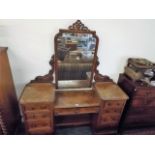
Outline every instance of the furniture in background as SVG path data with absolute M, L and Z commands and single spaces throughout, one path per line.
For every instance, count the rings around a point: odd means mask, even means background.
M 16 94 L 12 76 L 11 71 L 11 70 L 7 54 L 7 48 L 1 47 L 0 48 L 0 134 L 13 134 L 16 132 L 18 125 L 20 121 L 20 116 Z
M 99 39 L 95 31 L 90 30 L 79 20 L 78 20 L 66 30 L 60 29 L 58 35 L 57 33 L 54 40 L 55 42 L 55 53 L 50 60 L 50 64 L 52 68 L 47 75 L 37 77 L 28 84 L 26 85 L 20 98 L 20 104 L 22 111 L 27 134 L 52 134 L 60 127 L 87 125 L 91 126 L 94 134 L 117 134 L 117 132 L 121 116 L 128 96 L 107 76 L 101 75 L 97 69 L 99 63 L 97 53 Z M 52 76 L 55 75 L 55 78 Z
M 126 105 L 122 118 L 120 126 L 120 131 L 126 131 L 131 129 L 133 130 L 142 128 L 151 127 L 155 126 L 155 113 L 154 115 L 155 106 L 155 64 L 152 62 L 146 59 L 142 58 L 129 58 L 127 62 L 127 65 L 124 70 L 124 74 L 120 74 L 118 82 L 119 86 L 128 94 L 129 98 L 129 99 Z
M 155 88 L 154 86 L 150 86 L 141 82 L 131 80 L 129 77 L 124 74 L 120 74 L 118 82 L 118 85 L 128 94 L 129 98 L 126 105 L 122 119 L 120 129 L 122 132 L 126 130 L 133 129 L 149 127 L 151 127 L 155 126 Z

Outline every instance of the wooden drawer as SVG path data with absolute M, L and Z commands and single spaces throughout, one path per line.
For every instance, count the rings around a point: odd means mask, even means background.
M 132 108 L 136 107 L 145 106 L 151 107 L 149 106 L 155 107 L 155 97 L 151 97 L 147 96 L 149 97 L 134 97 L 132 101 Z
M 132 109 L 133 108 L 144 106 L 149 106 L 149 101 L 148 103 L 149 99 L 146 97 L 134 97 L 132 101 L 131 102 Z
M 51 108 L 52 107 L 48 104 L 27 104 L 23 105 L 24 110 L 27 111 L 31 111 L 42 110 L 46 110 Z
M 147 106 L 151 107 L 149 106 L 154 107 L 155 107 L 155 97 L 151 97 L 147 99 Z
M 85 107 L 79 108 L 75 107 L 77 108 L 59 108 L 55 109 L 55 115 L 71 115 L 82 114 L 97 113 L 99 112 L 99 107 Z
M 114 108 L 112 109 L 117 108 L 115 109 L 120 108 L 124 107 L 124 105 L 123 101 L 108 101 L 110 102 L 105 102 L 105 103 L 104 109 L 109 109 Z
M 148 96 L 150 98 L 155 98 L 155 89 L 150 89 Z
M 103 114 L 101 117 L 102 121 L 106 122 L 111 121 L 118 121 L 120 117 L 120 115 L 118 114 Z
M 128 126 L 133 127 L 135 127 L 144 126 L 142 127 L 146 126 L 150 126 L 155 125 L 155 118 L 154 120 L 155 117 L 151 115 L 148 114 L 144 115 L 146 114 L 142 115 L 131 115 L 126 118 L 124 124 L 127 128 Z
M 40 127 L 38 128 L 29 128 L 28 131 L 29 134 L 51 134 L 53 132 L 51 127 Z
M 100 119 L 100 126 L 105 126 L 110 127 L 119 125 L 118 124 L 120 119 L 120 115 L 118 114 L 108 114 L 110 115 L 106 114 L 103 114 Z
M 49 119 L 35 119 L 33 120 L 26 120 L 27 128 L 29 129 L 36 128 L 47 127 L 51 127 L 51 120 Z
M 144 89 L 139 89 L 135 91 L 135 96 L 142 96 L 142 97 L 146 96 L 150 93 L 149 89 L 143 88 Z
M 51 116 L 51 112 L 48 110 L 40 110 L 36 111 L 25 111 L 24 115 L 25 117 L 25 119 L 40 119 L 38 118 L 43 119 L 50 118 Z
M 122 113 L 122 109 L 124 108 L 120 107 L 122 108 L 107 108 L 103 109 L 102 113 L 103 112 L 105 114 L 114 114 L 112 113 L 121 114 Z

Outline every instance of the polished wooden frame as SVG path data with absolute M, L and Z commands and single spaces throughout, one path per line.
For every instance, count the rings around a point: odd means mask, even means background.
M 74 23 L 72 24 L 74 25 L 69 26 L 68 29 L 60 29 L 58 34 L 56 34 L 54 39 L 55 51 L 55 76 L 56 84 L 56 88 L 58 88 L 58 67 L 57 62 L 58 60 L 57 53 L 58 55 L 57 50 L 57 40 L 60 35 L 61 37 L 63 33 L 72 33 L 77 34 L 75 33 L 88 34 L 92 34 L 92 38 L 93 36 L 96 40 L 96 43 L 94 56 L 93 63 L 91 71 L 91 76 L 89 82 L 89 87 L 91 87 L 93 78 L 93 76 L 95 68 L 97 53 L 98 48 L 99 40 L 98 36 L 96 35 L 96 31 L 92 31 L 87 28 L 89 27 L 87 27 L 79 20 L 78 20 Z

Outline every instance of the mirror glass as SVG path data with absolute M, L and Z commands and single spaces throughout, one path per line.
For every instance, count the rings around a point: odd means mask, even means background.
M 90 81 L 92 76 L 92 72 L 94 57 L 96 46 L 96 38 L 90 33 L 71 33 L 65 32 L 58 36 L 56 41 L 56 45 L 57 65 L 57 78 L 58 88 L 75 88 L 88 87 L 92 86 Z

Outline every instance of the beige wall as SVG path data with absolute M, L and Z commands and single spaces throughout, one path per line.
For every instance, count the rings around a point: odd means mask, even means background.
M 0 46 L 8 46 L 9 48 L 8 52 L 13 74 L 14 79 L 18 95 L 19 96 L 25 84 L 27 83 L 38 75 L 44 75 L 49 71 L 50 67 L 48 63 L 50 58 L 54 51 L 53 42 L 54 35 L 58 32 L 59 28 L 66 28 L 76 20 L 67 20 L 63 19 L 61 20 L 0 20 Z M 99 69 L 102 74 L 106 74 L 110 76 L 116 81 L 117 81 L 119 73 L 123 71 L 125 65 L 128 57 L 144 57 L 149 59 L 155 62 L 155 20 L 94 20 L 82 20 L 86 26 L 87 26 L 91 29 L 96 31 L 100 39 L 98 54 L 99 55 L 100 63 Z

